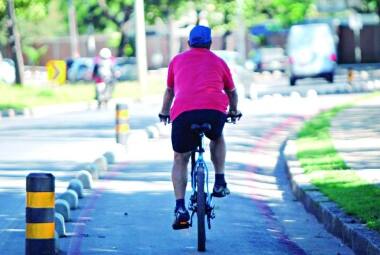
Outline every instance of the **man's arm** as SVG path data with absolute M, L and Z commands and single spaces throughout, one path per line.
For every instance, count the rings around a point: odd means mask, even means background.
M 238 113 L 237 107 L 238 103 L 238 95 L 236 91 L 236 89 L 232 89 L 234 90 L 225 90 L 226 93 L 228 97 L 229 101 L 229 113 L 233 114 L 234 115 Z
M 171 88 L 167 87 L 167 88 L 164 94 L 162 108 L 160 114 L 165 115 L 169 115 L 170 108 L 174 97 L 174 90 Z

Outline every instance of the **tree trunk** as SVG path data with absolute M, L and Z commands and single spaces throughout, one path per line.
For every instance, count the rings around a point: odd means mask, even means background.
M 8 19 L 8 23 L 7 21 L 8 28 L 9 38 L 8 38 L 12 53 L 12 58 L 15 63 L 16 84 L 22 85 L 24 81 L 24 65 L 19 35 L 16 26 L 16 20 L 15 13 L 14 4 L 13 0 L 8 0 L 7 5 Z
M 197 8 L 196 11 L 196 25 L 199 25 L 200 23 L 200 16 L 201 10 Z
M 225 31 L 222 36 L 222 50 L 226 50 L 227 48 L 227 38 L 231 33 L 231 31 Z
M 117 57 L 123 57 L 124 55 L 124 48 L 128 41 L 127 38 L 126 31 L 123 31 L 122 29 L 121 33 L 121 37 L 120 42 L 118 46 L 117 55 Z

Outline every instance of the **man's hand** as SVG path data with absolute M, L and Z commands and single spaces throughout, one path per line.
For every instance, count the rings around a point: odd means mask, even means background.
M 160 112 L 158 115 L 158 116 L 160 120 L 161 123 L 162 121 L 165 125 L 170 123 L 170 115 L 168 113 L 164 113 Z
M 160 122 L 164 122 L 165 125 L 169 123 L 170 123 L 170 117 L 169 115 L 170 107 L 172 103 L 174 96 L 174 90 L 171 88 L 167 87 L 167 88 L 164 95 L 162 107 L 160 112 L 158 115 Z
M 227 122 L 235 124 L 238 119 L 239 121 L 242 116 L 242 113 L 238 110 L 229 110 L 228 114 L 227 115 Z

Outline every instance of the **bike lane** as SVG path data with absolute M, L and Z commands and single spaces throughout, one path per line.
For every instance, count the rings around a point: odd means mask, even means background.
M 288 187 L 284 172 L 276 166 L 279 148 L 286 137 L 301 121 L 300 117 L 294 116 L 264 115 L 266 116 L 245 116 L 237 126 L 226 126 L 226 134 L 228 150 L 226 168 L 227 181 L 232 193 L 228 198 L 215 200 L 216 208 L 216 217 L 212 222 L 212 229 L 207 231 L 206 251 L 210 254 L 327 254 L 353 254 L 350 250 L 323 229 L 312 216 L 306 213 L 301 204 L 294 199 Z M 70 254 L 196 254 L 197 235 L 196 226 L 187 230 L 173 231 L 171 225 L 173 219 L 174 201 L 170 174 L 172 154 L 170 141 L 168 137 L 153 140 L 139 140 L 128 148 L 128 160 L 113 166 L 110 172 L 98 182 L 95 192 L 86 199 L 86 203 L 82 211 L 74 216 L 74 221 L 66 227 L 72 236 L 61 240 L 62 249 Z M 210 165 L 210 190 L 213 183 L 213 171 Z M 189 198 L 190 186 L 189 184 L 186 199 Z M 208 152 L 205 159 L 210 162 Z

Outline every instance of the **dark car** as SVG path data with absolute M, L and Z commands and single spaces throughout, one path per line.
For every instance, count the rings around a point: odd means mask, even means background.
M 270 71 L 270 72 L 277 71 L 284 71 L 286 70 L 287 60 L 284 49 L 279 47 L 267 47 L 263 48 L 259 48 L 255 53 L 253 59 L 253 61 L 255 65 L 255 71 L 259 72 Z
M 95 64 L 94 58 L 77 58 L 75 59 L 70 59 L 66 61 L 67 65 L 67 80 L 70 82 L 77 82 L 82 81 L 89 82 L 93 80 L 93 72 Z M 115 59 L 114 71 L 115 79 L 119 81 L 132 80 L 136 80 L 137 76 L 136 61 L 134 57 L 119 57 Z

